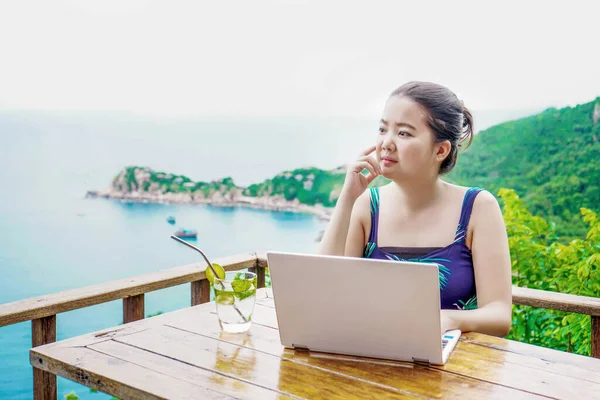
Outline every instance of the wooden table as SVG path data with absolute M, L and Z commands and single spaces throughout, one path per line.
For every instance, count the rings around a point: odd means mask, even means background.
M 283 398 L 368 399 L 406 398 L 423 399 L 451 398 L 468 399 L 528 399 L 537 398 L 600 399 L 600 360 L 473 333 L 464 335 L 444 367 L 293 351 L 285 348 L 280 344 L 273 300 L 268 290 L 260 289 L 250 334 L 227 334 L 220 331 L 214 303 L 207 303 L 89 334 L 34 348 L 30 352 L 31 365 L 121 398 L 223 399 L 240 398 L 262 399 Z

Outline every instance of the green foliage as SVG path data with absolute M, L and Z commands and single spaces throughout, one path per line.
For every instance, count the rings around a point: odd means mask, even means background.
M 125 177 L 127 186 L 129 191 L 137 190 L 139 186 L 135 176 L 135 169 L 130 167 L 126 169 L 126 175 Z
M 464 154 L 460 154 L 457 167 L 448 175 L 448 179 L 458 184 L 483 187 L 494 193 L 504 187 L 512 188 L 520 195 L 531 212 L 557 224 L 560 236 L 570 238 L 583 238 L 587 226 L 581 218 L 579 207 L 596 207 L 600 201 L 600 123 L 593 123 L 594 105 L 600 101 L 600 97 L 592 102 L 559 110 L 551 108 L 537 115 L 497 125 L 479 133 L 474 139 L 472 146 Z
M 256 197 L 261 196 L 273 196 L 277 195 L 282 196 L 287 200 L 293 200 L 297 199 L 300 203 L 310 205 L 320 204 L 326 207 L 334 207 L 345 180 L 345 173 L 341 170 L 323 170 L 316 168 L 303 168 L 284 172 L 279 174 L 275 177 L 267 180 L 262 183 L 251 185 L 243 191 L 243 195 Z M 370 186 L 380 186 L 390 181 L 380 176 L 372 182 Z
M 243 195 L 256 197 L 261 196 L 273 196 L 278 195 L 282 196 L 287 200 L 292 200 L 297 199 L 300 203 L 310 205 L 321 204 L 327 207 L 334 206 L 337 198 L 336 191 L 339 192 L 343 184 L 345 175 L 331 171 L 323 170 L 316 168 L 304 168 L 284 172 L 259 184 L 254 184 L 245 189 Z
M 494 193 L 504 187 L 513 188 L 522 198 L 533 214 L 544 218 L 551 223 L 557 224 L 557 234 L 566 238 L 582 238 L 587 229 L 579 211 L 579 207 L 593 207 L 600 203 L 600 163 L 596 162 L 600 155 L 600 124 L 593 119 L 594 109 L 600 102 L 600 97 L 593 102 L 561 109 L 550 108 L 537 115 L 497 125 L 479 133 L 468 151 L 460 155 L 458 165 L 446 178 L 459 185 L 484 187 Z M 296 200 L 302 204 L 334 207 L 346 175 L 342 168 L 329 171 L 316 168 L 303 168 L 283 172 L 272 178 L 245 188 L 237 187 L 230 176 L 213 182 L 195 182 L 185 176 L 153 171 L 149 168 L 132 166 L 124 169 L 113 181 L 113 188 L 122 191 L 156 191 L 162 193 L 189 193 L 199 197 L 207 198 L 218 192 L 223 194 L 239 190 L 246 196 L 256 197 L 269 196 L 281 196 L 287 200 Z M 373 181 L 371 186 L 382 186 L 390 181 L 380 176 Z
M 146 192 L 153 191 L 161 193 L 182 193 L 199 194 L 205 198 L 216 192 L 225 193 L 229 191 L 238 189 L 231 177 L 227 177 L 213 182 L 195 182 L 185 175 L 178 175 L 162 172 L 157 172 L 147 167 L 131 166 L 126 168 L 113 178 L 112 185 L 114 189 L 125 192 L 140 191 Z
M 592 211 L 586 208 L 580 208 L 582 219 L 589 229 L 584 239 L 574 239 L 565 244 L 556 236 L 556 227 L 541 217 L 532 215 L 514 190 L 501 189 L 498 194 L 503 203 L 503 212 L 509 238 L 513 275 L 513 283 L 519 286 L 584 296 L 600 297 L 600 218 Z M 524 342 L 585 355 L 590 355 L 590 346 L 591 320 L 589 316 L 513 305 L 513 325 L 508 338 Z
M 289 201 L 297 200 L 300 204 L 314 205 L 318 204 L 328 207 L 334 207 L 344 182 L 345 174 L 344 169 L 324 170 L 316 168 L 303 168 L 283 172 L 271 179 L 243 188 L 236 186 L 232 178 L 228 177 L 210 182 L 195 182 L 185 176 L 153 171 L 148 167 L 127 167 L 113 178 L 113 188 L 119 191 L 126 192 L 136 191 L 166 193 L 187 193 L 204 198 L 208 198 L 218 192 L 224 194 L 241 191 L 244 196 L 254 197 L 273 196 L 281 196 Z M 390 182 L 379 175 L 369 186 L 380 186 Z

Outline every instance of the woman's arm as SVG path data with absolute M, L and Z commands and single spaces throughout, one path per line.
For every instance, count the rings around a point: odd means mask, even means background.
M 324 255 L 333 255 L 357 257 L 362 257 L 365 241 L 364 229 L 362 225 L 361 218 L 362 212 L 365 207 L 364 204 L 368 199 L 366 191 L 358 200 L 354 201 L 342 195 L 337 202 L 330 222 L 324 234 L 319 248 L 318 253 Z
M 368 211 L 369 197 L 368 186 L 382 171 L 376 159 L 369 155 L 375 151 L 376 146 L 371 146 L 363 151 L 357 161 L 348 166 L 343 188 L 336 204 L 332 218 L 322 238 L 318 253 L 324 255 L 351 256 L 358 257 L 362 256 L 363 248 L 365 244 L 364 231 L 361 220 L 365 202 Z M 362 174 L 362 170 L 368 170 L 367 176 Z
M 506 336 L 510 330 L 512 323 L 512 288 L 510 255 L 506 230 L 501 210 L 496 199 L 488 191 L 481 191 L 475 200 L 471 220 L 473 225 L 471 245 L 477 294 L 478 310 L 442 310 L 442 330 L 459 329 L 464 332 L 474 331 L 495 336 Z

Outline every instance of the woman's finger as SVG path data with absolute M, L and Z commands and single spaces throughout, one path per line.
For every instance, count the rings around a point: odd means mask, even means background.
M 371 156 L 367 156 L 362 158 L 361 157 L 360 161 L 365 161 L 372 165 L 375 171 L 377 171 L 379 175 L 380 174 L 383 172 L 379 163 L 374 157 Z
M 355 163 L 353 167 L 353 172 L 358 173 L 362 173 L 363 169 L 367 169 L 369 171 L 370 175 L 378 175 L 375 171 L 374 167 L 369 163 L 366 161 L 358 161 L 360 162 Z
M 367 156 L 373 152 L 376 148 L 376 145 L 372 145 L 363 151 L 360 155 L 363 156 Z

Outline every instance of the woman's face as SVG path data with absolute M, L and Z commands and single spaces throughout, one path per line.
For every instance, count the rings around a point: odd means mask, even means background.
M 399 180 L 413 179 L 426 175 L 430 175 L 433 168 L 438 171 L 441 162 L 437 160 L 436 153 L 440 145 L 434 145 L 433 135 L 426 123 L 426 115 L 422 108 L 417 103 L 406 97 L 400 96 L 392 96 L 387 100 L 383 113 L 377 139 L 376 158 L 382 168 L 384 178 Z

